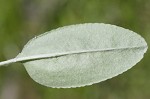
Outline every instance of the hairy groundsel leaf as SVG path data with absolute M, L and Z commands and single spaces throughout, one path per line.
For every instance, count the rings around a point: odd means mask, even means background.
M 147 49 L 147 44 L 143 38 L 139 35 L 131 31 L 114 25 L 99 23 L 86 23 L 84 24 L 80 24 L 67 26 L 56 29 L 45 33 L 29 41 L 25 46 L 20 54 L 16 58 L 6 61 L 0 63 L 0 65 L 3 65 L 15 62 L 22 62 L 31 78 L 37 82 L 41 84 L 49 87 L 58 88 L 64 88 L 79 87 L 94 84 L 116 76 L 131 68 L 133 66 L 143 58 L 143 56 Z

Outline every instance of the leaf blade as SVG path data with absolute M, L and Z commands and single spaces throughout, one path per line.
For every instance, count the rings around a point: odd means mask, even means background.
M 24 64 L 26 69 L 30 76 L 37 82 L 48 87 L 59 88 L 82 87 L 80 86 L 90 85 L 94 83 L 97 83 L 116 76 L 116 75 L 120 74 L 134 66 L 138 62 L 143 58 L 143 56 L 147 49 L 147 44 L 143 38 L 139 35 L 129 30 L 116 26 L 107 24 L 97 23 L 88 23 L 86 24 L 81 24 L 68 26 L 64 27 L 48 32 L 37 37 L 29 41 L 20 54 L 15 58 L 25 63 Z M 90 51 L 94 51 L 91 54 Z M 62 55 L 64 57 L 58 57 Z

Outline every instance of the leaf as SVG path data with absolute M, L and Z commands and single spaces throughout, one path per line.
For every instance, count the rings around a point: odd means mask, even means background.
M 116 76 L 126 71 L 132 67 L 141 60 L 148 47 L 144 39 L 139 35 L 131 31 L 114 25 L 99 23 L 87 23 L 85 24 L 81 24 L 62 27 L 43 34 L 33 39 L 25 46 L 20 54 L 14 59 L 10 60 L 0 63 L 0 65 L 6 64 L 14 62 L 22 62 L 32 79 L 41 84 L 49 87 L 58 88 L 62 88 L 79 87 L 94 84 Z

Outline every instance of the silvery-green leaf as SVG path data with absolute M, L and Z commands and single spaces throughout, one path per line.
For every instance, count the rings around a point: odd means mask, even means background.
M 143 56 L 147 49 L 147 45 L 144 39 L 139 35 L 129 30 L 113 25 L 98 23 L 89 23 L 85 24 L 82 24 L 67 26 L 50 31 L 43 34 L 33 39 L 25 46 L 20 54 L 14 59 L 7 62 L 8 63 L 19 61 L 23 62 L 24 66 L 31 77 L 37 82 L 48 87 L 59 88 L 81 87 L 82 86 L 89 85 L 100 82 L 118 75 L 124 72 L 129 69 L 141 60 Z

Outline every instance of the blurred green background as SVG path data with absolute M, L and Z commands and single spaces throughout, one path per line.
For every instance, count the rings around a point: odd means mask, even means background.
M 21 51 L 26 42 L 35 36 L 55 28 L 67 25 L 80 23 L 91 22 L 108 23 L 118 25 L 127 28 L 136 32 L 143 36 L 146 40 L 150 47 L 150 0 L 0 0 L 0 61 L 6 60 L 14 57 Z M 27 73 L 23 65 L 18 63 L 12 64 L 7 67 L 0 67 L 0 99 L 150 99 L 150 61 L 149 63 L 150 55 L 149 49 L 143 60 L 130 70 L 118 76 L 106 81 L 90 86 L 72 89 L 56 89 L 48 88 L 44 86 L 40 85 L 32 80 Z

